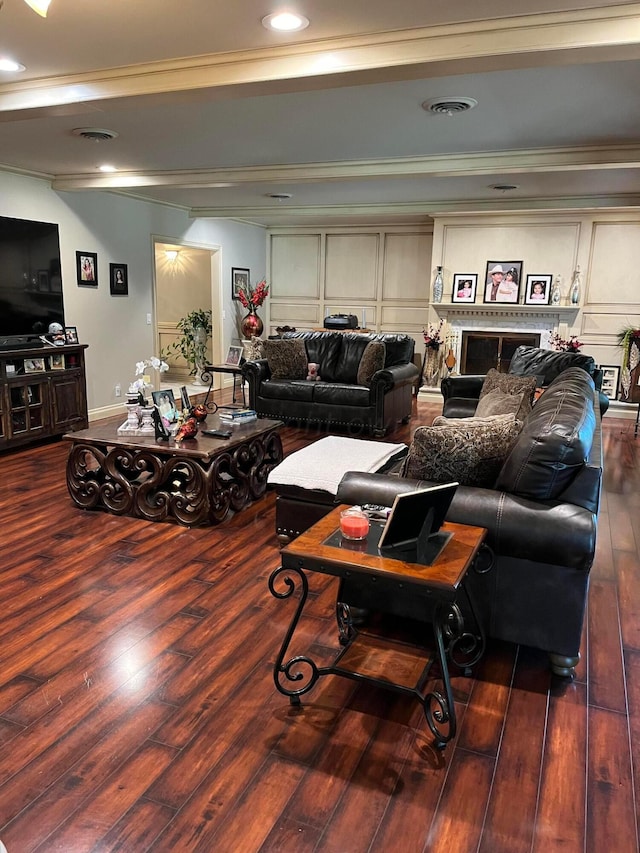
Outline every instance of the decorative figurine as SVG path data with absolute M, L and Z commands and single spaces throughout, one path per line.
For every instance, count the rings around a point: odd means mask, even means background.
M 197 404 L 192 407 L 191 408 L 189 413 L 198 423 L 202 422 L 207 418 L 208 410 L 206 406 L 202 404 Z
M 176 434 L 175 439 L 178 443 L 186 439 L 192 439 L 197 435 L 198 427 L 196 420 L 192 417 L 187 417 L 185 421 L 180 425 Z

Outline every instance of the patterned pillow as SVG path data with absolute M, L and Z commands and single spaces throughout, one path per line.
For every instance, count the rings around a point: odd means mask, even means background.
M 386 348 L 383 342 L 370 341 L 365 348 L 361 357 L 357 373 L 357 384 L 362 385 L 370 385 L 373 375 L 384 367 L 386 352 Z
M 299 339 L 277 339 L 264 341 L 265 358 L 267 359 L 272 379 L 305 379 L 307 374 L 307 356 L 304 341 Z
M 463 485 L 492 488 L 509 453 L 518 436 L 521 426 L 513 413 L 484 419 L 458 419 L 456 424 L 440 424 L 416 429 L 403 470 L 403 476 L 441 483 L 456 481 Z
M 265 357 L 264 354 L 264 347 L 265 341 L 258 337 L 252 335 L 249 342 L 245 345 L 244 352 L 244 356 L 247 361 L 259 360 Z
M 490 369 L 485 378 L 479 397 L 480 401 L 487 394 L 496 389 L 498 389 L 507 394 L 524 394 L 524 400 L 528 400 L 529 407 L 531 407 L 537 384 L 537 378 L 534 376 L 521 376 L 500 373 L 495 369 Z
M 498 388 L 495 388 L 480 398 L 475 413 L 475 417 L 486 417 L 494 415 L 511 414 L 515 414 L 517 420 L 523 421 L 532 409 L 531 400 L 523 393 L 506 393 Z

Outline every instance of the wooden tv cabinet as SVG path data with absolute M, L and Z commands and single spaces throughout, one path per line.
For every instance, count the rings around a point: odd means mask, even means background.
M 88 345 L 76 344 L 57 347 L 45 346 L 0 351 L 0 451 L 34 442 L 43 439 L 86 428 L 88 421 L 84 351 Z

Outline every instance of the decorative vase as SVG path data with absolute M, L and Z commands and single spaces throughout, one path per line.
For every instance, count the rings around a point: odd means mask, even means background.
M 575 271 L 572 285 L 570 293 L 570 301 L 572 305 L 579 305 L 580 299 L 580 291 L 581 277 L 580 266 L 577 266 Z
M 433 303 L 441 303 L 443 294 L 443 289 L 442 266 L 437 266 L 437 270 L 435 278 L 433 284 Z
M 557 275 L 554 280 L 552 285 L 550 297 L 550 301 L 552 305 L 559 305 L 561 300 L 561 292 L 560 279 Z
M 264 328 L 263 323 L 259 316 L 258 316 L 256 307 L 250 304 L 249 308 L 249 312 L 241 321 L 241 327 L 242 333 L 245 339 L 249 339 L 253 336 L 259 337 L 262 333 Z
M 441 371 L 441 361 L 440 350 L 427 347 L 425 353 L 425 363 L 423 377 L 426 385 L 430 387 L 437 386 Z

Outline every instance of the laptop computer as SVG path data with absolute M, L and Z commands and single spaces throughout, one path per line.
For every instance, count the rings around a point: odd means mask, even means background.
M 396 496 L 378 543 L 380 553 L 385 556 L 426 565 L 430 565 L 444 548 L 452 534 L 444 533 L 440 530 L 458 485 L 457 481 L 404 493 Z

